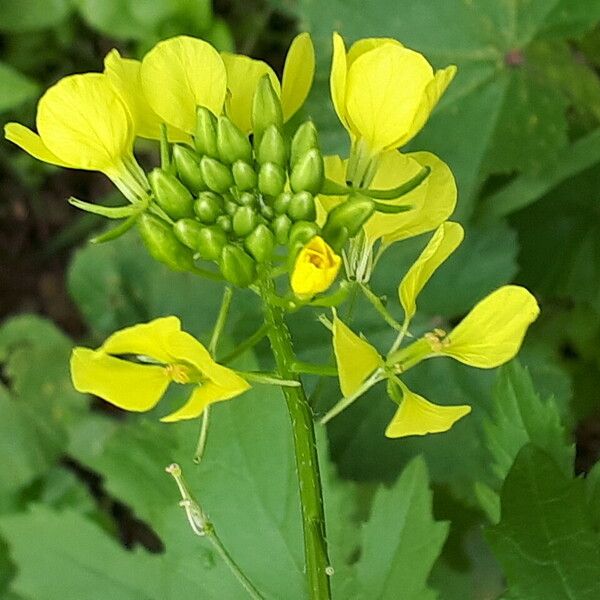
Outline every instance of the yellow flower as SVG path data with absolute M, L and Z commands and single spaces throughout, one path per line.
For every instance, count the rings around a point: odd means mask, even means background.
M 227 87 L 229 93 L 226 104 L 226 114 L 245 134 L 252 130 L 251 119 L 251 112 L 254 95 L 260 79 L 266 74 L 269 76 L 274 89 L 281 97 L 284 121 L 289 120 L 299 109 L 306 99 L 312 84 L 315 68 L 315 57 L 313 45 L 309 34 L 301 33 L 292 41 L 286 58 L 281 85 L 272 68 L 264 62 L 250 58 L 244 55 L 222 52 L 221 54 L 227 73 Z
M 216 363 L 202 344 L 181 329 L 180 321 L 175 317 L 165 317 L 124 329 L 110 336 L 97 351 L 81 347 L 74 348 L 71 359 L 71 374 L 74 386 L 78 391 L 96 395 L 121 408 L 131 411 L 148 411 L 157 404 L 171 383 L 191 384 L 195 386 L 187 402 L 179 409 L 160 420 L 168 422 L 194 418 L 200 415 L 208 404 L 229 399 L 243 393 L 251 386 L 233 371 Z M 139 357 L 135 362 L 128 357 Z
M 403 146 L 418 133 L 455 75 L 456 67 L 450 66 L 435 73 L 426 59 L 419 53 L 404 47 L 395 40 L 387 38 L 373 38 L 360 40 L 353 45 L 347 54 L 342 37 L 333 33 L 333 55 L 330 82 L 332 100 L 338 116 L 353 140 L 363 140 L 373 155 L 383 151 Z
M 297 296 L 306 298 L 311 297 L 328 289 L 336 278 L 341 265 L 341 259 L 320 236 L 315 236 L 301 249 L 296 259 L 291 278 L 291 288 Z
M 221 114 L 226 93 L 227 81 L 225 66 L 218 52 L 208 42 L 187 36 L 178 36 L 158 43 L 143 58 L 141 69 L 141 82 L 144 93 L 150 107 L 164 122 L 188 134 L 193 134 L 196 126 L 196 112 L 198 105 L 208 109 L 216 115 Z
M 5 137 L 38 159 L 56 166 L 104 172 L 132 201 L 144 194 L 143 182 L 144 176 L 133 156 L 134 129 L 130 114 L 122 99 L 103 73 L 87 73 L 66 77 L 47 90 L 38 103 L 36 121 L 38 134 L 18 123 L 8 123 L 5 127 Z

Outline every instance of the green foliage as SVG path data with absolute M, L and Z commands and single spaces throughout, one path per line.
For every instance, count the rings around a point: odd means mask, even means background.
M 4 32 L 29 32 L 59 25 L 68 15 L 71 9 L 71 2 L 67 0 L 23 0 L 16 2 L 9 0 L 0 0 L 0 30 Z
M 35 96 L 38 91 L 36 84 L 8 65 L 0 62 L 0 113 L 14 108 Z

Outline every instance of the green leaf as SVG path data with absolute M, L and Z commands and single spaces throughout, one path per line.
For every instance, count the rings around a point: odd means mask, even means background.
M 550 456 L 530 444 L 520 451 L 503 487 L 501 499 L 502 519 L 499 524 L 487 530 L 487 538 L 506 575 L 511 595 L 529 600 L 594 600 L 600 596 L 600 553 L 597 534 L 594 530 L 587 512 L 583 490 L 584 482 L 567 476 Z
M 7 64 L 0 62 L 0 113 L 17 107 L 24 102 L 34 98 L 38 92 L 38 88 L 37 84 L 17 71 Z
M 63 21 L 71 10 L 71 0 L 20 0 L 16 2 L 12 0 L 0 0 L 0 31 L 11 32 L 26 32 L 35 31 L 46 28 L 55 27 Z
M 434 521 L 432 514 L 431 495 L 425 463 L 421 458 L 415 458 L 404 470 L 396 484 L 390 489 L 380 488 L 374 499 L 370 519 L 363 525 L 361 554 L 356 567 L 358 584 L 364 599 L 396 599 L 400 595 L 407 600 L 432 598 L 436 595 L 427 588 L 426 582 L 432 567 L 439 554 L 448 533 L 448 524 Z
M 588 508 L 593 521 L 593 523 L 597 531 L 600 531 L 600 462 L 597 462 L 587 475 L 586 480 L 586 494 L 588 502 Z

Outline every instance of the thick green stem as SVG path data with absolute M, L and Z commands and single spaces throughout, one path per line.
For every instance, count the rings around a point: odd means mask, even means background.
M 309 590 L 309 595 L 312 600 L 329 600 L 331 596 L 329 576 L 330 565 L 327 552 L 324 510 L 312 411 L 308 403 L 303 386 L 283 388 L 292 426 L 303 523 L 305 559 Z M 266 324 L 270 326 L 268 334 L 279 374 L 282 378 L 300 381 L 299 377 L 293 370 L 292 365 L 296 360 L 289 331 L 285 322 L 283 309 L 270 301 L 275 292 L 272 280 L 266 272 L 260 281 L 261 295 L 263 300 Z

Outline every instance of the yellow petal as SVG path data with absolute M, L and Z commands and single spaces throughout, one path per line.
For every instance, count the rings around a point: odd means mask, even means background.
M 224 64 L 218 52 L 208 43 L 198 39 L 186 36 L 179 36 L 160 42 L 146 54 L 142 62 L 141 75 L 143 91 L 152 109 L 167 123 L 191 135 L 195 130 L 197 106 L 204 106 L 217 115 L 221 113 L 226 92 L 227 78 Z
M 346 94 L 347 64 L 346 51 L 343 39 L 338 33 L 333 33 L 333 51 L 330 78 L 330 91 L 333 105 L 339 119 L 346 129 L 350 131 L 347 118 L 346 109 Z
M 536 300 L 530 292 L 522 287 L 508 284 L 498 289 L 479 302 L 459 324 L 442 342 L 442 347 L 437 354 L 450 356 L 468 365 L 480 368 L 491 368 L 496 367 L 512 359 L 517 353 L 521 345 L 528 327 L 539 316 L 539 307 Z
M 161 139 L 160 125 L 162 121 L 150 106 L 141 90 L 141 62 L 133 59 L 122 58 L 117 50 L 113 49 L 106 56 L 104 62 L 104 71 L 110 82 L 120 95 L 130 112 L 134 125 L 135 132 L 137 136 L 150 139 Z M 173 127 L 168 127 L 169 141 L 189 141 L 189 136 Z
M 315 236 L 299 251 L 291 277 L 291 288 L 298 297 L 311 297 L 326 290 L 331 286 L 338 274 L 341 264 L 341 259 L 325 241 L 319 236 Z
M 226 388 L 222 388 L 212 382 L 208 382 L 195 388 L 187 402 L 180 408 L 174 412 L 162 418 L 161 422 L 173 422 L 195 418 L 201 415 L 205 408 L 210 404 L 220 401 L 226 400 L 238 395 L 240 392 L 234 392 Z
M 281 98 L 284 121 L 288 120 L 296 113 L 306 100 L 313 81 L 315 69 L 315 54 L 310 35 L 306 33 L 302 33 L 295 37 L 291 44 L 287 55 L 283 72 Z
M 39 102 L 36 121 L 39 134 L 48 150 L 61 160 L 75 168 L 94 170 L 113 173 L 120 170 L 123 158 L 131 154 L 134 134 L 130 115 L 119 95 L 113 88 L 105 75 L 98 73 L 87 73 L 63 78 L 46 92 Z
M 436 231 L 423 251 L 401 281 L 398 292 L 401 303 L 407 320 L 411 320 L 416 311 L 416 299 L 420 292 L 437 268 L 450 256 L 463 240 L 464 230 L 460 224 L 452 222 L 444 222 Z
M 243 133 L 248 133 L 252 130 L 251 117 L 252 105 L 255 92 L 259 81 L 265 74 L 269 75 L 272 84 L 276 92 L 280 92 L 280 83 L 273 69 L 265 62 L 253 59 L 243 55 L 222 52 L 221 57 L 225 65 L 227 76 L 227 87 L 229 92 L 226 104 L 226 114 L 237 126 Z
M 47 163 L 62 167 L 71 167 L 72 165 L 63 161 L 53 154 L 46 146 L 38 134 L 26 127 L 18 123 L 7 123 L 4 129 L 6 139 L 14 143 L 35 158 Z
M 352 44 L 347 54 L 347 60 L 348 68 L 353 64 L 358 57 L 369 51 L 386 44 L 393 44 L 403 48 L 403 45 L 398 41 L 392 38 L 364 38 Z
M 109 356 L 103 352 L 78 347 L 74 349 L 71 358 L 71 375 L 75 389 L 83 393 L 89 393 L 97 396 L 121 408 L 131 411 L 148 411 L 156 405 L 166 390 L 170 381 L 163 367 L 151 365 L 143 365 Z
M 425 58 L 420 54 L 392 43 L 387 43 L 369 51 L 358 57 L 348 70 L 345 102 L 348 119 L 356 136 L 364 139 L 373 153 L 393 148 L 396 141 L 409 131 L 420 105 L 426 86 L 433 78 L 433 70 Z
M 447 431 L 460 419 L 471 412 L 471 407 L 467 405 L 455 406 L 444 406 L 436 405 L 408 389 L 402 382 L 403 401 L 386 429 L 385 435 L 390 438 L 396 438 L 414 435 L 425 435 L 431 433 L 438 433 Z
M 106 340 L 99 350 L 112 355 L 130 354 L 146 356 L 165 364 L 171 363 L 171 354 L 168 347 L 168 339 L 171 334 L 181 330 L 181 324 L 178 318 L 174 316 L 157 318 L 149 322 L 128 327 L 114 333 Z
M 372 373 L 379 367 L 383 365 L 383 361 L 377 350 L 369 343 L 357 335 L 338 318 L 334 312 L 333 327 L 333 344 L 336 360 L 341 391 L 346 398 L 352 396 Z

